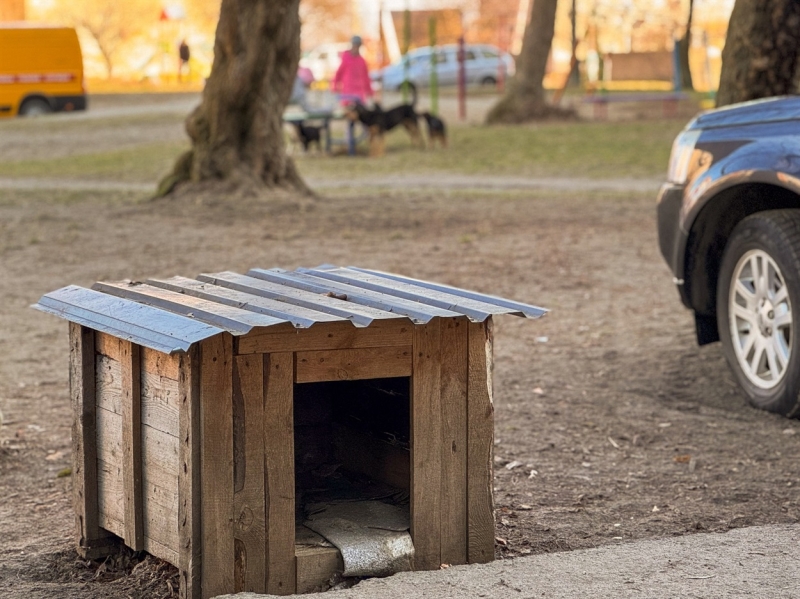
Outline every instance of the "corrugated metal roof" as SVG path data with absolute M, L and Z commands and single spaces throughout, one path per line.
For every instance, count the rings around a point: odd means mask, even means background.
M 376 320 L 405 318 L 417 323 L 426 323 L 437 317 L 466 316 L 473 321 L 482 322 L 492 315 L 509 314 L 535 319 L 546 313 L 542 308 L 480 293 L 392 274 L 356 268 L 325 265 L 312 269 L 252 269 L 245 275 L 229 272 L 201 275 L 196 279 L 177 277 L 136 282 L 96 283 L 92 289 L 69 286 L 44 295 L 34 308 L 165 353 L 187 351 L 192 344 L 226 331 L 234 335 L 244 335 L 256 329 L 275 327 L 308 328 L 318 323 L 349 322 L 356 327 L 367 327 Z

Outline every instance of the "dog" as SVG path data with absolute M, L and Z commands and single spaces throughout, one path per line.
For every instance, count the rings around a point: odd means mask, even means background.
M 416 101 L 416 93 L 414 93 L 411 104 L 402 104 L 385 111 L 379 104 L 375 102 L 375 108 L 371 110 L 358 101 L 350 105 L 346 115 L 349 120 L 361 122 L 369 130 L 370 156 L 381 156 L 385 154 L 385 142 L 384 137 L 385 133 L 400 125 L 406 129 L 410 136 L 413 144 L 419 147 L 424 147 L 424 141 L 420 132 L 418 121 L 419 117 L 414 108 Z
M 298 138 L 303 147 L 304 151 L 308 152 L 311 145 L 315 143 L 317 145 L 317 149 L 321 152 L 321 127 L 305 125 L 303 121 L 299 121 L 294 123 Z
M 427 112 L 423 112 L 421 116 L 425 119 L 428 129 L 428 141 L 429 147 L 433 148 L 435 140 L 438 140 L 442 148 L 446 148 L 447 144 L 446 125 L 442 119 Z

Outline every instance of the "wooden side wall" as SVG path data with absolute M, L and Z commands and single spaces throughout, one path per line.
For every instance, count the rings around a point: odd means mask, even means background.
M 177 565 L 179 561 L 179 431 L 180 427 L 179 358 L 152 351 L 102 333 L 95 333 L 94 375 L 96 395 L 97 489 L 99 526 L 124 539 L 127 546 L 137 550 L 143 550 Z
M 293 387 L 295 382 L 411 376 L 411 517 L 417 569 L 438 569 L 440 565 L 491 561 L 494 551 L 492 484 L 493 410 L 491 388 L 491 323 L 472 323 L 463 317 L 434 320 L 423 326 L 384 323 L 374 330 L 305 330 L 290 338 L 282 331 L 276 339 L 262 334 L 237 340 L 226 334 L 204 341 L 186 355 L 170 357 L 103 334 L 71 327 L 73 387 L 83 392 L 72 391 L 79 426 L 75 438 L 88 440 L 74 453 L 85 472 L 75 493 L 81 544 L 101 546 L 110 533 L 180 567 L 182 598 L 195 599 L 242 591 L 288 594 L 307 587 L 309 574 L 336 562 L 331 555 L 295 557 Z

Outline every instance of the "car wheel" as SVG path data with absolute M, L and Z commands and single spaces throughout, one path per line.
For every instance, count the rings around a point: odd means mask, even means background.
M 25 101 L 19 110 L 19 115 L 30 117 L 39 116 L 53 112 L 51 105 L 43 99 L 37 98 L 33 98 Z
M 800 414 L 800 347 L 796 347 L 794 311 L 800 312 L 800 210 L 777 210 L 754 214 L 739 223 L 728 241 L 723 257 L 717 291 L 717 309 L 718 327 L 726 359 L 752 405 L 790 417 Z
M 481 79 L 481 85 L 486 87 L 493 86 L 497 84 L 497 80 L 494 77 L 488 76 Z

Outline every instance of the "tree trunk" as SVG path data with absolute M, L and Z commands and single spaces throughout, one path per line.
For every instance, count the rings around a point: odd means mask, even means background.
M 282 116 L 295 79 L 300 53 L 300 39 L 299 0 L 222 0 L 220 19 L 216 31 L 214 63 L 204 89 L 201 103 L 186 120 L 186 130 L 192 142 L 192 149 L 177 160 L 173 172 L 159 184 L 159 195 L 170 193 L 177 184 L 186 181 L 196 184 L 223 180 L 229 189 L 287 188 L 310 193 L 295 168 L 293 161 L 285 153 Z
M 691 43 L 691 32 L 693 12 L 694 0 L 689 0 L 689 8 L 686 29 L 682 38 L 677 42 L 678 46 L 678 58 L 680 67 L 681 83 L 681 89 L 685 91 L 693 91 L 694 87 L 690 68 L 689 55 Z
M 504 97 L 492 108 L 487 117 L 487 123 L 515 123 L 557 116 L 567 116 L 573 113 L 547 104 L 543 84 L 544 77 L 553 37 L 557 4 L 557 0 L 533 0 L 530 21 L 525 30 L 521 52 L 518 58 L 516 75 Z
M 800 3 L 796 0 L 736 0 L 731 17 L 725 46 L 722 55 L 722 66 L 719 90 L 717 96 L 717 106 L 767 97 L 792 93 L 794 89 L 794 80 L 798 65 L 798 48 L 800 24 Z

